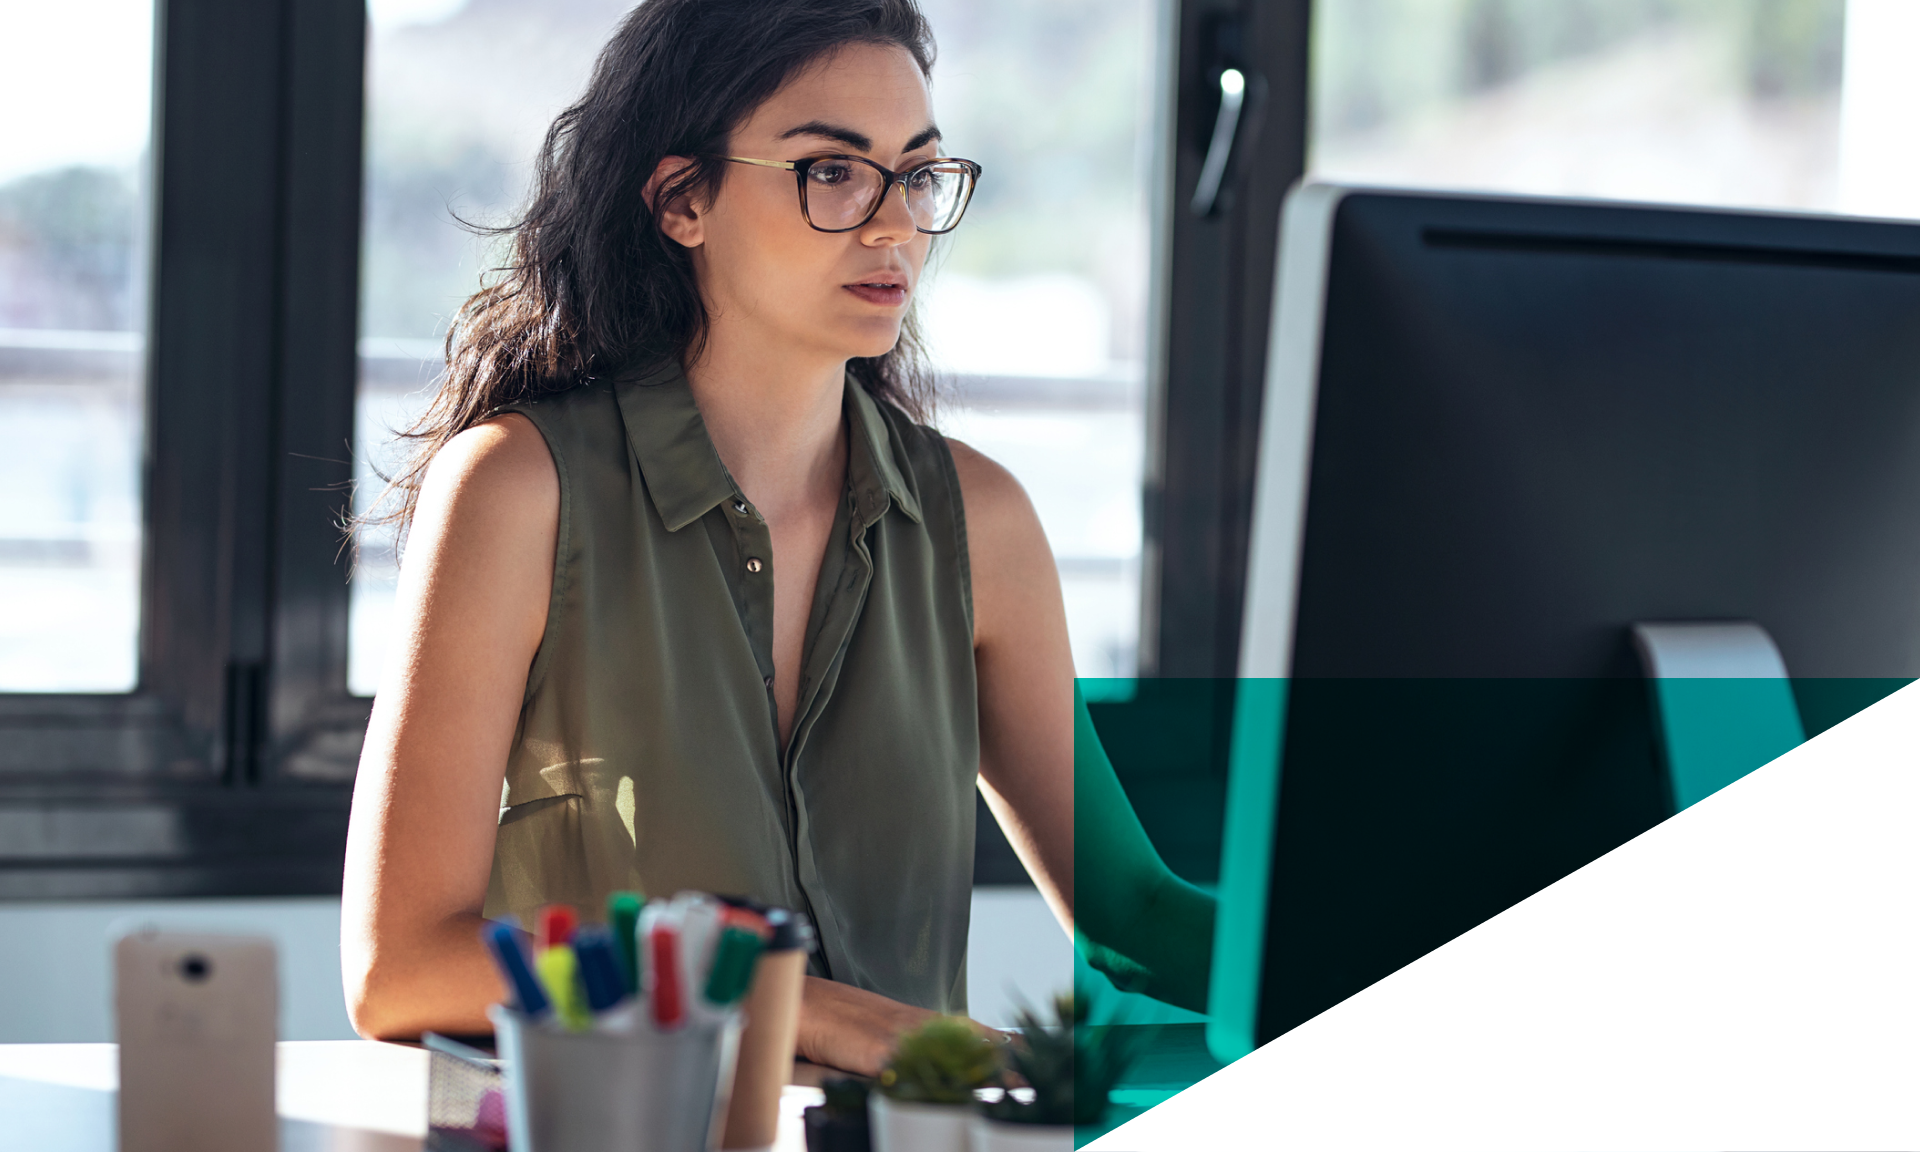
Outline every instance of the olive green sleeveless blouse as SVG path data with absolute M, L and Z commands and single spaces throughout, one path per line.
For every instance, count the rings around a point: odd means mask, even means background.
M 600 381 L 503 410 L 524 413 L 544 435 L 559 475 L 560 511 L 550 607 L 507 765 L 486 912 L 530 918 L 547 901 L 599 908 L 610 891 L 635 887 L 660 896 L 691 887 L 805 910 L 820 930 L 814 973 L 934 1010 L 964 1012 L 978 748 L 970 573 L 962 496 L 946 442 L 848 381 L 844 404 L 849 446 L 847 491 L 823 558 L 804 643 L 796 719 L 786 748 L 780 745 L 772 686 L 773 561 L 768 528 L 721 463 L 679 366 Z

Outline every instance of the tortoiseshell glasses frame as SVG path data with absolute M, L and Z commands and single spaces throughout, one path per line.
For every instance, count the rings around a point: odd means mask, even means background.
M 917 231 L 935 236 L 952 231 L 959 224 L 983 169 L 973 160 L 945 157 L 931 159 L 897 172 L 860 156 L 833 154 L 787 162 L 731 156 L 713 157 L 727 162 L 794 171 L 803 218 L 812 228 L 825 233 L 844 233 L 862 228 L 874 218 L 892 188 L 898 185 Z

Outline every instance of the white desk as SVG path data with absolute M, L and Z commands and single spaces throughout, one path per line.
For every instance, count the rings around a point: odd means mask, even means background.
M 1088 1146 L 1134 1152 L 1197 1148 L 1430 1149 L 1920 1149 L 1920 683 L 1820 736 Z
M 362 1041 L 284 1042 L 278 1046 L 277 1101 L 281 1124 L 281 1152 L 419 1152 L 426 1131 L 427 1055 L 424 1049 Z M 49 1152 L 110 1152 L 115 1146 L 114 1092 L 117 1087 L 117 1053 L 112 1044 L 0 1044 L 0 1147 Z M 805 1152 L 800 1110 L 821 1098 L 817 1088 L 790 1086 L 783 1093 L 778 1152 Z

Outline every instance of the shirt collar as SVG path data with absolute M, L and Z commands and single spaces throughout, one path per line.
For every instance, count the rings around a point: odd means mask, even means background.
M 683 372 L 675 362 L 620 381 L 616 393 L 629 444 L 665 528 L 676 532 L 724 501 L 743 498 L 712 443 Z M 899 465 L 890 428 L 876 402 L 849 376 L 846 381 L 844 409 L 849 427 L 849 491 L 863 527 L 878 521 L 891 503 L 918 524 L 923 519 L 916 492 Z
M 886 511 L 888 499 L 916 524 L 923 522 L 922 511 L 908 474 L 900 467 L 896 444 L 879 404 L 849 375 L 846 380 L 845 409 L 850 430 L 849 475 L 850 485 L 864 524 L 874 523 Z

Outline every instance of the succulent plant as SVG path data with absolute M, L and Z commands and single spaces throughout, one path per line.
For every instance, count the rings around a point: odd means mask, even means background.
M 822 1082 L 824 1106 L 829 1112 L 837 1116 L 856 1117 L 864 1122 L 867 1116 L 867 1106 L 869 1087 L 867 1082 L 851 1077 L 828 1078 Z
M 973 1103 L 975 1090 L 994 1082 L 1000 1070 L 999 1054 L 995 1044 L 964 1017 L 945 1016 L 936 1018 L 901 1038 L 891 1059 L 881 1073 L 878 1086 L 889 1098 L 907 1102 L 967 1105 Z
M 1030 1009 L 1024 1007 L 1015 1015 L 1019 1033 L 1008 1050 L 1008 1065 L 1033 1091 L 1032 1101 L 1021 1101 L 1011 1093 L 983 1108 L 991 1118 L 1020 1123 L 1055 1125 L 1096 1123 L 1107 1106 L 1110 1092 L 1150 1038 L 1148 1030 L 1090 1024 L 1090 999 L 1082 992 L 1054 997 L 1054 1022 L 1044 1024 Z

